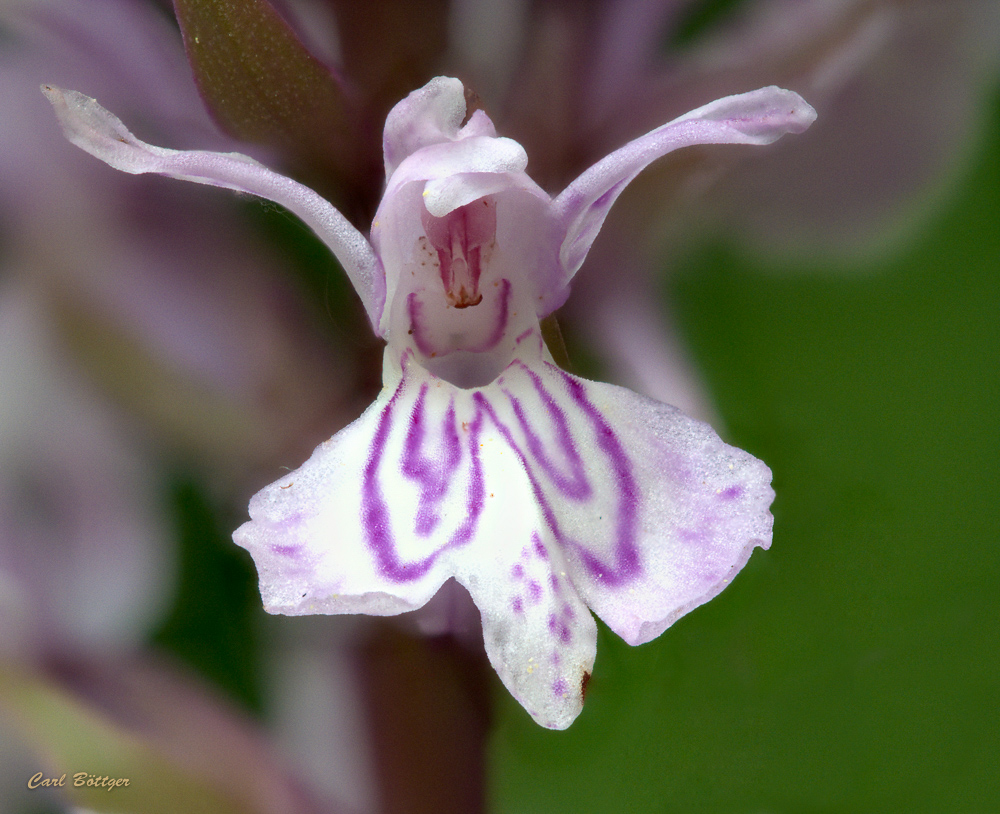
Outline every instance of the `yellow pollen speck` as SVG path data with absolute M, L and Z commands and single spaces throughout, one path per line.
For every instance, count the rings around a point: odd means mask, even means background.
M 422 196 L 425 197 L 427 196 L 429 191 L 425 189 L 422 193 Z

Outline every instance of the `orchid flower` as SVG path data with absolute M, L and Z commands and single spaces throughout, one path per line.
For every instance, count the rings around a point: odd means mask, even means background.
M 618 387 L 584 380 L 557 368 L 542 339 L 539 320 L 560 306 L 618 194 L 651 161 L 679 147 L 710 143 L 765 144 L 810 126 L 816 114 L 796 93 L 773 87 L 716 100 L 632 141 L 591 167 L 553 199 L 526 175 L 527 156 L 520 144 L 500 136 L 481 109 L 466 119 L 465 89 L 457 79 L 438 77 L 399 103 L 387 117 L 383 145 L 387 184 L 368 239 L 318 194 L 240 154 L 167 150 L 139 141 L 118 119 L 83 94 L 43 87 L 71 141 L 114 167 L 130 173 L 156 173 L 254 194 L 284 205 L 314 230 L 341 261 L 385 347 L 382 393 L 361 417 L 318 447 L 306 463 L 252 497 L 249 520 L 233 536 L 256 560 L 264 606 L 270 613 L 394 615 L 422 607 L 450 577 L 465 587 L 480 610 L 487 656 L 510 692 L 542 726 L 565 729 L 579 713 L 597 649 L 594 613 L 631 645 L 647 642 L 726 586 L 756 547 L 769 547 L 772 527 L 770 472 L 761 461 L 722 442 L 710 427 L 670 407 Z

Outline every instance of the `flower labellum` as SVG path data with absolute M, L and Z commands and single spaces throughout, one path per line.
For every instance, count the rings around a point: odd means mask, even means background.
M 591 167 L 553 199 L 526 175 L 527 157 L 520 144 L 499 136 L 482 110 L 465 120 L 465 96 L 460 81 L 439 76 L 398 104 L 388 116 L 383 139 L 387 187 L 367 238 L 316 193 L 242 155 L 162 149 L 138 141 L 116 117 L 82 94 L 43 87 L 71 141 L 119 170 L 135 173 L 151 172 L 247 192 L 280 203 L 313 228 L 342 262 L 378 334 L 386 339 L 382 391 L 361 417 L 318 447 L 306 463 L 252 497 L 249 520 L 233 536 L 255 558 L 265 609 L 276 614 L 397 614 L 422 607 L 450 577 L 466 587 L 481 612 L 486 651 L 501 680 L 538 723 L 564 729 L 578 716 L 597 650 L 594 612 L 631 645 L 647 642 L 726 586 L 756 547 L 769 547 L 772 528 L 770 470 L 759 460 L 722 442 L 712 429 L 672 408 L 618 387 L 579 379 L 556 367 L 543 342 L 538 321 L 561 305 L 613 202 L 629 182 L 653 160 L 679 147 L 710 143 L 765 144 L 808 127 L 816 114 L 796 93 L 772 87 L 717 100 L 634 140 Z

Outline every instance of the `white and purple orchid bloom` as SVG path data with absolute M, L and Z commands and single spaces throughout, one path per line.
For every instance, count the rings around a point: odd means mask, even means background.
M 438 77 L 397 105 L 387 119 L 383 141 L 387 187 L 368 239 L 313 191 L 242 155 L 167 150 L 140 142 L 116 117 L 82 94 L 43 87 L 71 141 L 114 167 L 132 173 L 150 172 L 235 189 L 281 203 L 317 232 L 344 265 L 385 348 L 382 394 L 361 417 L 319 447 L 304 465 L 259 492 L 250 502 L 250 518 L 233 536 L 256 560 L 265 608 L 272 613 L 393 615 L 422 607 L 450 577 L 466 587 L 481 612 L 487 654 L 503 682 L 538 723 L 564 729 L 578 716 L 597 650 L 594 613 L 631 645 L 647 642 L 726 586 L 757 546 L 767 549 L 772 535 L 770 471 L 761 461 L 722 442 L 712 429 L 672 408 L 618 387 L 582 380 L 556 367 L 543 341 L 539 321 L 561 305 L 613 202 L 632 179 L 653 160 L 679 147 L 707 143 L 764 144 L 809 127 L 816 114 L 796 93 L 772 87 L 717 100 L 648 133 L 602 159 L 553 199 L 526 175 L 527 156 L 519 143 L 497 136 L 491 120 L 479 109 L 467 119 L 464 89 L 458 80 Z

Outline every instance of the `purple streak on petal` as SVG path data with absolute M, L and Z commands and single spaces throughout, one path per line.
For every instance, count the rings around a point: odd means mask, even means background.
M 531 580 L 528 584 L 528 592 L 529 598 L 532 604 L 536 604 L 541 600 L 542 594 L 542 589 L 538 582 Z
M 523 567 L 519 562 L 513 566 L 511 570 L 511 574 L 512 578 L 520 580 L 524 578 L 524 571 Z
M 420 536 L 426 536 L 434 530 L 440 518 L 436 508 L 446 494 L 449 483 L 461 462 L 461 447 L 457 433 L 454 403 L 451 402 L 442 420 L 442 433 L 445 442 L 442 455 L 422 455 L 426 431 L 424 423 L 425 405 L 428 386 L 425 382 L 421 389 L 411 414 L 410 424 L 404 447 L 401 472 L 407 478 L 420 484 L 419 505 L 415 522 L 415 532 Z
M 407 297 L 407 312 L 410 325 L 409 332 L 418 350 L 427 357 L 440 357 L 454 350 L 463 350 L 475 352 L 485 352 L 493 349 L 502 341 L 506 333 L 510 313 L 511 282 L 505 278 L 500 280 L 500 291 L 494 318 L 495 322 L 493 330 L 489 337 L 479 345 L 455 347 L 445 346 L 440 348 L 428 334 L 424 310 L 424 304 L 417 292 L 410 293 Z
M 434 355 L 434 348 L 428 341 L 425 336 L 420 324 L 423 313 L 423 305 L 415 291 L 407 296 L 407 312 L 410 325 L 409 331 L 418 350 L 426 356 L 430 356 Z
M 482 415 L 477 416 L 470 428 L 469 449 L 471 461 L 465 520 L 446 543 L 422 559 L 409 562 L 401 562 L 396 549 L 391 527 L 391 515 L 382 490 L 380 470 L 398 401 L 406 384 L 405 377 L 382 412 L 371 447 L 371 453 L 363 471 L 362 488 L 361 521 L 368 546 L 376 558 L 380 573 L 388 579 L 398 582 L 412 581 L 423 577 L 444 551 L 467 544 L 472 538 L 485 505 L 485 487 L 479 451 L 479 437 L 482 427 Z M 454 424 L 454 412 L 450 417 Z
M 548 552 L 541 540 L 537 532 L 533 532 L 532 537 L 533 544 L 535 553 L 540 559 L 548 559 Z
M 738 485 L 734 485 L 720 492 L 719 495 L 720 499 L 727 500 L 737 500 L 743 493 L 743 488 Z
M 548 365 L 562 376 L 574 401 L 586 415 L 593 426 L 599 447 L 605 454 L 614 471 L 619 499 L 617 525 L 617 542 L 615 548 L 615 568 L 610 568 L 581 546 L 581 554 L 588 570 L 606 584 L 617 585 L 637 575 L 640 568 L 638 550 L 635 544 L 639 497 L 639 491 L 632 471 L 631 462 L 622 447 L 617 437 L 600 412 L 587 398 L 582 383 L 552 365 Z
M 520 596 L 515 596 L 512 601 L 512 609 L 515 613 L 519 614 L 523 614 L 524 610 L 522 600 Z
M 400 383 L 389 402 L 383 409 L 371 448 L 371 453 L 363 471 L 361 519 L 369 547 L 375 556 L 381 573 L 389 579 L 400 582 L 417 579 L 425 574 L 433 563 L 434 555 L 418 563 L 401 564 L 396 553 L 390 525 L 390 515 L 381 488 L 378 471 L 392 425 L 393 411 L 405 385 L 405 379 Z
M 553 683 L 553 693 L 558 697 L 565 697 L 568 693 L 568 686 L 564 679 L 560 678 Z
M 526 367 L 525 372 L 530 377 L 538 395 L 555 425 L 556 445 L 561 449 L 571 468 L 573 474 L 569 478 L 557 471 L 548 457 L 543 444 L 532 430 L 529 421 L 519 400 L 508 391 L 504 391 L 510 400 L 512 407 L 527 441 L 528 449 L 559 491 L 566 497 L 582 501 L 590 497 L 593 491 L 584 471 L 583 464 L 569 429 L 565 414 L 560 408 L 553 397 L 545 388 L 538 375 Z
M 567 537 L 560 528 L 556 515 L 542 488 L 532 460 L 518 444 L 508 426 L 500 420 L 488 399 L 479 391 L 472 396 L 476 404 L 493 423 L 511 449 L 520 459 L 546 523 L 561 546 L 577 552 L 586 568 L 596 580 L 608 586 L 619 586 L 638 577 L 641 569 L 636 539 L 639 493 L 631 468 L 631 463 L 614 432 L 604 419 L 600 412 L 587 398 L 582 383 L 550 363 L 544 363 L 547 368 L 564 380 L 572 400 L 592 425 L 598 448 L 602 451 L 614 474 L 618 498 L 613 563 L 606 563 L 591 552 L 584 543 Z M 521 362 L 516 360 L 513 364 L 528 368 Z
M 529 328 L 524 331 L 517 337 L 515 341 L 515 345 L 519 345 L 523 341 L 534 333 L 536 329 L 534 328 Z
M 472 469 L 469 482 L 466 511 L 466 519 L 449 544 L 449 547 L 463 545 L 472 539 L 479 519 L 485 507 L 486 492 L 481 460 L 479 439 L 482 428 L 482 416 L 478 414 L 470 426 L 469 437 L 469 450 Z
M 297 544 L 295 545 L 272 545 L 270 550 L 274 553 L 282 556 L 291 557 L 296 557 L 302 550 L 303 546 Z
M 477 352 L 483 352 L 494 349 L 502 340 L 506 333 L 509 316 L 509 305 L 511 290 L 511 284 L 508 279 L 504 278 L 500 280 L 501 286 L 499 311 L 496 320 L 496 325 L 493 333 L 487 341 L 481 346 L 475 349 Z

